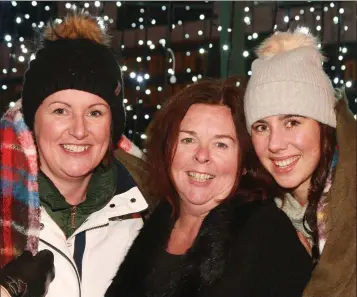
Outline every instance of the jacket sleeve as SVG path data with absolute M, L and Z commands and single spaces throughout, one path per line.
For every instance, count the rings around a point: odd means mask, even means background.
M 301 243 L 294 228 L 289 219 L 281 210 L 274 206 L 270 206 L 261 212 L 254 222 L 253 227 L 259 235 L 256 244 L 259 246 L 258 251 L 259 255 L 257 264 L 260 270 L 258 271 L 264 290 L 260 290 L 264 296 L 285 297 L 301 297 L 304 289 L 310 278 L 312 267 L 312 262 L 311 258 Z

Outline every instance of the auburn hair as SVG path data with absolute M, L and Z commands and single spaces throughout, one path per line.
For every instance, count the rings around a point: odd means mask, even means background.
M 146 153 L 148 164 L 149 177 L 151 185 L 156 189 L 156 194 L 160 197 L 168 200 L 172 207 L 174 216 L 179 216 L 179 198 L 171 174 L 171 167 L 176 148 L 180 125 L 184 117 L 191 106 L 195 104 L 205 104 L 221 106 L 227 106 L 231 111 L 232 117 L 235 127 L 239 148 L 237 157 L 238 159 L 238 169 L 236 179 L 228 199 L 239 196 L 248 199 L 258 199 L 262 197 L 262 194 L 254 195 L 257 189 L 265 188 L 257 186 L 257 181 L 245 167 L 246 160 L 258 163 L 257 158 L 253 149 L 250 136 L 246 128 L 243 103 L 244 89 L 236 86 L 232 79 L 228 79 L 223 81 L 217 80 L 213 80 L 201 81 L 188 86 L 177 93 L 170 98 L 159 111 L 157 111 L 147 130 Z

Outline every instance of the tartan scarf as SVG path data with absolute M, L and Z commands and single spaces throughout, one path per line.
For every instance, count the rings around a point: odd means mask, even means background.
M 22 111 L 21 99 L 16 102 L 15 106 L 9 109 L 0 120 L 0 232 L 0 269 L 24 251 L 29 250 L 34 254 L 38 251 L 40 220 L 40 202 L 38 188 L 38 158 L 36 145 L 32 133 L 25 124 Z M 124 150 L 140 158 L 142 154 L 141 150 L 137 147 L 128 139 L 123 135 L 117 145 Z

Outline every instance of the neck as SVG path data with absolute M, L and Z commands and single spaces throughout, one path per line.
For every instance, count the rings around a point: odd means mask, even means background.
M 70 180 L 66 179 L 62 179 L 56 178 L 49 173 L 43 171 L 47 176 L 54 184 L 59 191 L 64 197 L 67 203 L 71 205 L 78 205 L 86 199 L 86 195 L 87 189 L 91 176 L 91 174 L 87 176 L 79 178 L 70 179 Z
M 175 228 L 181 229 L 186 231 L 188 235 L 190 235 L 195 238 L 197 234 L 205 217 L 208 215 L 209 211 L 207 212 L 200 212 L 187 208 L 183 205 L 181 205 L 180 211 L 180 215 L 175 224 Z
M 310 186 L 311 178 L 307 180 L 295 189 L 292 192 L 293 197 L 303 206 L 305 205 L 308 199 L 309 190 Z

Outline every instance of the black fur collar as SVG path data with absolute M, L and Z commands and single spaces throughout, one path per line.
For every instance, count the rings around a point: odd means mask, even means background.
M 170 276 L 170 281 L 162 284 L 160 292 L 147 292 L 145 284 L 151 281 L 152 270 L 160 254 L 166 247 L 174 222 L 171 218 L 171 206 L 167 203 L 161 203 L 147 222 L 132 246 L 107 292 L 105 297 L 123 296 L 127 297 L 131 296 L 140 297 L 144 296 L 159 297 L 195 296 L 200 291 L 221 278 L 229 258 L 231 243 L 236 237 L 250 215 L 261 203 L 255 202 L 239 207 L 234 203 L 227 201 L 211 211 L 204 221 L 192 247 L 182 258 L 180 265 Z

